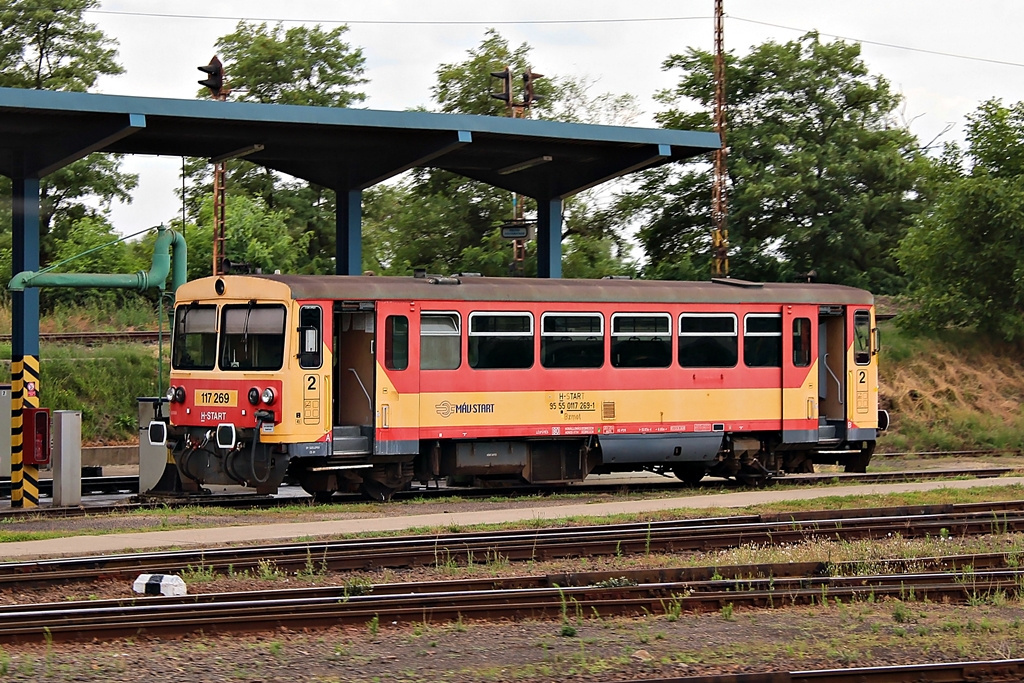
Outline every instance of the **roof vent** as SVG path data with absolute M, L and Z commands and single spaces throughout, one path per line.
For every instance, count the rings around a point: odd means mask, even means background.
M 628 275 L 606 275 L 601 278 L 607 280 L 632 280 L 632 276 Z
M 422 279 L 426 278 L 426 269 L 422 268 L 415 268 L 413 276 L 417 279 Z
M 730 278 L 711 278 L 712 283 L 745 288 L 761 288 L 765 285 L 762 283 Z
M 426 279 L 428 283 L 438 285 L 456 285 L 461 284 L 461 280 L 457 277 L 445 276 L 432 276 Z

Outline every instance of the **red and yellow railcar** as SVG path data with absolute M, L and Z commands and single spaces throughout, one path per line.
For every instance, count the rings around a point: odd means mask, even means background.
M 864 290 L 824 284 L 764 284 L 722 279 L 705 283 L 615 280 L 588 281 L 467 277 L 376 277 L 255 275 L 212 277 L 187 283 L 178 290 L 174 317 L 168 442 L 185 487 L 237 482 L 273 493 L 287 474 L 319 497 L 359 487 L 374 498 L 384 498 L 413 481 L 566 483 L 583 480 L 588 474 L 632 470 L 670 471 L 691 483 L 709 474 L 758 480 L 781 471 L 810 471 L 815 463 L 840 463 L 852 472 L 865 469 L 887 417 L 878 410 L 878 339 L 872 295 Z

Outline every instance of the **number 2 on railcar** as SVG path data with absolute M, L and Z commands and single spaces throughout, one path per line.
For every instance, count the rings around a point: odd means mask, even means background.
M 240 484 L 273 494 L 288 476 L 318 498 L 357 489 L 380 501 L 417 480 L 479 485 L 502 483 L 562 484 L 582 481 L 588 474 L 646 470 L 673 474 L 691 484 L 710 474 L 759 483 L 778 473 L 813 471 L 814 463 L 838 463 L 850 471 L 864 471 L 889 417 L 878 408 L 878 337 L 872 295 L 860 289 L 822 284 L 767 284 L 728 280 L 684 282 L 534 280 L 472 277 L 375 277 L 257 275 L 211 277 L 187 283 L 178 290 L 173 322 L 170 406 L 165 433 L 184 490 L 200 490 L 205 484 Z

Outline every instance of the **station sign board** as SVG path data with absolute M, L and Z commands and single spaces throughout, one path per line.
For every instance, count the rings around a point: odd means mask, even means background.
M 533 236 L 533 224 L 509 224 L 501 226 L 501 236 L 506 239 L 531 239 Z

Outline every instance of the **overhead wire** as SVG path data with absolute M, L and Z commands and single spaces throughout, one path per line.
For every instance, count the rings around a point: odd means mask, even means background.
M 555 25 L 588 25 L 673 22 L 714 19 L 712 15 L 643 17 L 553 19 L 479 20 L 423 20 L 405 19 L 383 20 L 346 20 L 300 19 L 273 17 L 252 17 L 193 14 L 178 14 L 162 12 L 140 12 L 94 9 L 87 9 L 85 13 L 116 16 L 132 16 L 171 19 L 183 19 L 311 24 L 355 25 L 461 26 Z M 821 31 L 816 31 L 821 35 L 841 40 L 912 52 L 1014 67 L 1024 67 L 1024 63 L 967 55 L 860 38 Z M 772 27 L 806 34 L 812 30 L 727 14 L 727 18 L 740 22 Z

